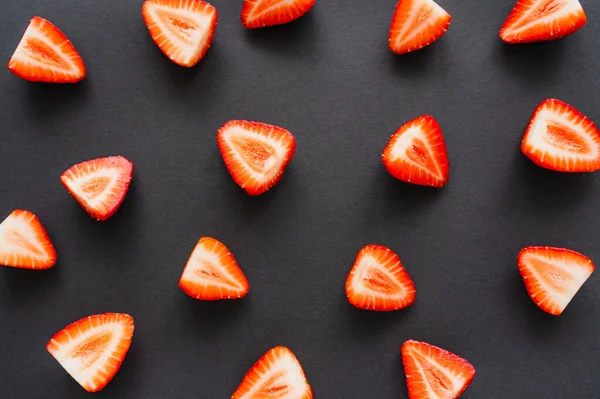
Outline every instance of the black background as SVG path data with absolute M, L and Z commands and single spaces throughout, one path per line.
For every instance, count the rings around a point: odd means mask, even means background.
M 426 341 L 464 356 L 477 368 L 477 376 L 464 398 L 599 398 L 600 274 L 593 275 L 561 317 L 546 315 L 530 301 L 516 267 L 517 252 L 526 245 L 549 245 L 573 248 L 600 262 L 598 201 L 600 176 L 559 174 L 536 167 L 519 152 L 520 139 L 534 108 L 547 96 L 570 103 L 594 120 L 600 118 L 599 78 L 600 2 L 584 1 L 589 24 L 576 35 L 557 42 L 520 46 L 503 45 L 497 34 L 514 1 L 438 0 L 454 19 L 447 34 L 430 48 L 404 56 L 394 56 L 387 47 L 387 35 L 396 0 L 319 0 L 309 15 L 287 26 L 247 32 L 238 21 L 242 0 L 213 0 L 220 14 L 215 40 L 204 61 L 190 70 L 172 64 L 153 43 L 141 18 L 141 1 L 4 0 L 0 17 L 0 61 L 7 63 L 32 15 L 44 16 L 65 32 L 85 60 L 89 76 L 77 85 L 31 84 L 0 70 L 0 214 L 7 215 L 15 208 L 31 209 L 41 220 L 58 251 L 58 265 L 49 271 L 0 270 L 0 398 L 83 398 L 89 396 L 44 349 L 53 333 L 84 316 L 110 311 L 131 313 L 137 328 L 130 351 L 118 375 L 96 398 L 229 398 L 250 366 L 272 346 L 287 345 L 297 354 L 318 399 L 408 398 L 398 347 L 408 338 Z M 297 136 L 297 153 L 276 188 L 254 199 L 233 183 L 222 162 L 215 139 L 217 129 L 229 119 L 258 120 L 286 127 Z M 381 164 L 380 154 L 391 134 L 405 121 L 428 112 L 438 120 L 446 137 L 451 168 L 449 185 L 440 190 L 411 186 L 390 178 Z M 416 285 L 418 299 L 410 309 L 385 315 L 353 309 L 344 297 L 344 281 L 359 248 L 370 243 L 385 244 L 398 253 Z M 187 297 L 176 287 L 181 271 L 198 238 L 208 234 L 228 245 L 251 283 L 250 295 L 241 301 L 204 304 Z M 120 153 L 136 164 L 132 186 L 120 210 L 107 223 L 94 222 L 58 182 L 61 172 L 81 161 Z

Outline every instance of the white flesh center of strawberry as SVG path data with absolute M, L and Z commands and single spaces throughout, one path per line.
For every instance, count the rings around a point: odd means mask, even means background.
M 413 162 L 407 151 L 412 147 L 414 139 L 419 139 L 427 149 L 430 155 L 433 153 L 428 143 L 428 141 L 420 127 L 416 126 L 411 126 L 399 136 L 394 141 L 391 153 L 393 158 L 392 161 L 399 158 L 406 162 L 410 163 L 416 167 L 429 173 L 433 173 L 438 178 L 443 179 L 443 175 L 436 162 L 435 162 L 437 170 L 434 171 L 424 168 L 421 164 Z
M 0 224 L 0 253 L 5 254 L 12 254 L 16 255 L 21 254 L 34 257 L 40 259 L 45 259 L 47 256 L 46 248 L 40 242 L 36 232 L 31 229 L 30 225 L 34 219 L 33 215 L 28 216 L 24 215 L 14 216 L 12 215 Z
M 581 11 L 582 7 L 578 0 L 552 0 L 550 4 L 545 7 L 545 9 L 556 8 L 555 12 L 551 12 L 543 18 L 536 17 L 533 13 L 539 13 L 539 6 L 544 3 L 548 3 L 548 0 L 538 0 L 537 4 L 526 12 L 522 14 L 520 18 L 513 24 L 520 27 L 510 31 L 510 35 L 516 35 L 534 25 L 548 25 L 550 28 L 550 36 L 560 32 L 560 30 L 555 31 L 555 26 L 554 21 L 571 14 L 576 14 Z M 527 20 L 528 18 L 530 22 L 522 26 L 519 26 L 522 23 Z
M 298 0 L 262 0 L 262 2 L 256 3 L 260 6 L 256 6 L 252 9 L 252 13 L 249 16 L 250 19 L 257 19 L 278 9 L 278 8 L 282 8 L 295 7 Z M 259 14 L 255 12 L 260 9 L 262 10 Z M 264 7 L 265 4 L 268 7 Z
M 306 392 L 306 380 L 301 368 L 296 359 L 288 355 L 277 358 L 276 362 L 270 362 L 260 367 L 263 370 L 267 369 L 268 373 L 263 373 L 257 372 L 261 375 L 257 381 L 252 381 L 253 385 L 252 389 L 240 399 L 251 399 L 261 392 L 261 389 L 267 389 L 277 387 L 278 389 L 283 388 L 277 397 L 281 397 L 287 399 L 299 399 L 303 397 Z M 265 362 L 271 359 L 266 357 Z
M 88 164 L 87 169 L 77 171 L 82 175 L 79 179 L 76 175 L 74 179 L 72 179 L 73 174 L 68 176 L 68 185 L 74 194 L 83 200 L 91 209 L 98 209 L 100 205 L 102 205 L 106 199 L 107 194 L 111 193 L 122 172 L 118 168 L 105 167 L 101 169 L 91 169 Z M 90 183 L 96 179 L 104 183 L 104 189 L 99 193 L 92 183 L 91 188 Z M 109 178 L 109 181 L 104 180 Z
M 526 144 L 542 152 L 541 161 L 544 161 L 545 155 L 564 161 L 568 166 L 568 161 L 574 157 L 583 160 L 596 160 L 600 156 L 597 143 L 589 136 L 585 129 L 581 124 L 585 120 L 581 119 L 573 119 L 567 114 L 562 114 L 556 115 L 554 110 L 544 108 L 539 111 L 530 128 L 528 134 Z M 577 133 L 580 140 L 586 143 L 585 148 L 579 148 L 575 145 L 559 145 L 552 139 L 555 135 L 549 131 L 549 126 L 553 126 L 564 127 L 573 130 Z
M 230 274 L 228 269 L 221 266 L 221 257 L 214 253 L 214 248 L 210 250 L 200 244 L 193 252 L 189 261 L 185 268 L 182 276 L 182 280 L 190 282 L 196 285 L 202 285 L 211 287 L 218 286 L 220 290 L 223 289 L 228 292 L 233 284 L 240 290 L 244 290 L 244 286 L 240 284 L 234 276 Z M 204 273 L 207 277 L 202 277 Z
M 435 367 L 437 373 L 444 375 L 452 384 L 451 388 L 440 384 L 435 387 L 435 388 L 431 386 L 430 381 L 432 378 L 434 381 L 438 379 L 432 375 L 432 371 L 428 366 L 426 369 L 420 360 L 415 362 L 420 373 L 425 377 L 424 379 L 429 398 L 439 398 L 443 399 L 448 398 L 453 398 L 462 388 L 467 381 L 467 379 L 459 372 L 450 370 L 437 362 L 434 357 L 429 354 L 424 354 L 417 350 L 415 355 L 416 359 L 423 356 L 429 364 Z M 440 391 L 436 392 L 436 389 L 444 391 L 443 396 L 439 397 Z M 432 376 L 429 378 L 426 376 Z
M 422 1 L 414 1 L 410 4 L 414 7 L 409 11 L 409 19 L 404 24 L 401 31 L 397 34 L 399 38 L 406 38 L 399 43 L 396 43 L 397 46 L 403 42 L 410 42 L 413 38 L 421 33 L 432 22 L 442 18 L 446 18 L 448 14 L 443 8 L 433 1 L 429 0 L 424 0 Z
M 360 260 L 357 268 L 354 274 L 353 283 L 353 290 L 357 293 L 369 299 L 368 306 L 375 306 L 374 296 L 392 299 L 403 299 L 407 293 L 403 283 L 399 281 L 393 273 L 385 267 L 380 264 L 379 260 L 369 255 L 364 255 Z M 385 277 L 392 281 L 393 287 L 382 287 L 384 292 L 371 289 L 364 281 L 370 281 L 374 284 L 384 284 L 389 285 L 389 282 L 385 283 Z M 393 294 L 384 291 L 396 291 L 397 288 L 401 288 L 401 291 Z M 373 274 L 380 273 L 385 275 L 384 279 Z M 399 263 L 395 268 L 400 268 Z
M 113 322 L 94 326 L 86 331 L 79 331 L 81 335 L 74 337 L 69 336 L 70 340 L 67 344 L 61 344 L 53 339 L 51 342 L 59 348 L 52 351 L 52 354 L 67 372 L 82 386 L 89 386 L 95 390 L 94 376 L 100 372 L 103 376 L 110 375 L 112 370 L 107 370 L 106 366 L 110 359 L 114 362 L 120 362 L 121 359 L 117 358 L 113 354 L 119 347 L 122 339 L 125 335 L 125 331 L 123 325 L 118 322 Z M 86 351 L 86 342 L 89 340 L 99 339 L 104 340 L 109 338 L 101 353 Z M 95 318 L 90 318 L 90 323 L 94 322 Z

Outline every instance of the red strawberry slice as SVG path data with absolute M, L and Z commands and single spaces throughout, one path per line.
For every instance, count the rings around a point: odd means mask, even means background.
M 213 238 L 203 236 L 198 242 L 185 267 L 179 283 L 180 288 L 191 297 L 201 300 L 235 299 L 244 297 L 249 292 L 249 283 L 233 256 L 225 245 Z
M 591 260 L 580 253 L 566 249 L 547 247 L 528 247 L 520 251 L 518 258 L 518 267 L 526 286 L 529 295 L 539 308 L 546 312 L 557 316 L 561 314 L 581 287 L 594 271 L 595 267 Z
M 47 269 L 53 267 L 57 261 L 56 252 L 45 230 L 36 216 L 29 211 L 16 209 L 0 224 L 0 265 L 29 269 Z
M 519 0 L 505 22 L 499 33 L 502 40 L 508 43 L 525 43 L 554 40 L 570 35 L 582 28 L 586 23 L 587 18 L 581 5 L 578 0 Z
M 86 76 L 86 70 L 82 59 L 72 44 L 58 28 L 48 21 L 39 17 L 34 17 L 30 22 L 8 65 L 9 70 L 23 79 L 35 82 L 62 83 L 73 83 L 81 81 Z
M 425 186 L 442 187 L 446 184 L 449 178 L 449 165 L 445 142 L 439 125 L 435 119 L 428 115 L 423 115 L 403 125 L 391 138 L 382 155 L 384 165 L 392 176 L 406 182 Z
M 88 392 L 97 392 L 104 388 L 114 376 L 120 367 L 129 349 L 134 331 L 134 322 L 132 317 L 126 314 L 114 313 L 107 313 L 89 316 L 69 325 L 54 335 L 45 348 L 77 382 Z
M 429 45 L 443 36 L 449 27 L 451 20 L 451 16 L 433 0 L 400 0 L 397 5 L 393 18 L 390 30 L 389 39 L 389 47 L 395 53 L 402 54 L 417 50 Z
M 534 112 L 523 138 L 521 148 L 523 153 L 539 166 L 551 170 L 563 172 L 593 172 L 600 169 L 600 132 L 593 122 L 571 106 L 561 101 L 553 99 L 547 99 L 540 104 Z
M 80 163 L 70 168 L 61 175 L 61 181 L 69 192 L 93 219 L 104 221 L 111 217 L 117 210 L 123 201 L 130 185 L 133 171 L 133 163 L 121 156 L 104 157 Z
M 392 311 L 402 309 L 411 305 L 416 300 L 416 292 L 415 287 L 409 275 L 403 267 L 399 258 L 394 252 L 384 246 L 376 245 L 367 245 L 359 251 L 355 262 L 347 278 L 345 289 L 349 302 L 357 308 L 379 311 Z
M 145 22 L 154 41 L 165 55 L 178 65 L 192 67 L 202 59 L 208 50 L 213 40 L 216 28 L 218 16 L 217 10 L 211 4 L 198 0 L 146 0 L 142 7 L 142 14 Z
M 281 178 L 286 167 L 293 157 L 296 145 L 294 136 L 288 131 L 279 127 L 258 122 L 253 122 L 234 120 L 227 123 L 219 129 L 217 139 L 220 150 L 226 166 L 235 182 L 249 194 L 255 196 L 264 193 L 276 184 Z
M 233 394 L 231 399 L 313 399 L 312 390 L 306 379 L 304 372 L 299 362 L 293 353 L 288 348 L 281 346 L 277 346 L 269 351 L 255 363 L 246 375 L 238 388 Z
M 476 373 L 474 367 L 464 359 L 452 353 L 427 343 L 409 340 L 402 345 L 401 351 L 408 389 L 409 399 L 456 399 L 464 392 L 471 383 Z
M 245 0 L 241 15 L 242 24 L 247 28 L 258 28 L 288 23 L 299 18 L 311 10 L 315 3 L 315 0 Z

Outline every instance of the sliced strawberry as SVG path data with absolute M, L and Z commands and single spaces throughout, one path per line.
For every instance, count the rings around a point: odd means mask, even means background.
M 121 156 L 113 156 L 100 158 L 80 163 L 70 168 L 61 175 L 61 181 L 67 190 L 94 219 L 104 221 L 111 217 L 117 210 L 123 201 L 130 185 L 133 171 L 133 163 Z
M 210 4 L 200 0 L 148 0 L 143 3 L 142 14 L 145 22 L 153 39 L 163 53 L 175 63 L 182 66 L 191 67 L 197 64 L 204 56 L 212 43 L 216 29 L 218 14 L 216 9 Z
M 316 0 L 245 0 L 241 15 L 242 24 L 247 28 L 258 28 L 288 23 L 301 17 L 313 8 Z
M 540 104 L 534 112 L 523 138 L 521 148 L 523 153 L 539 166 L 551 170 L 563 172 L 593 172 L 600 169 L 600 132 L 593 122 L 571 106 L 561 101 L 553 99 L 547 99 Z
M 464 359 L 454 354 L 435 346 L 422 342 L 408 340 L 402 346 L 401 351 L 408 389 L 409 399 L 456 399 L 464 392 L 471 383 L 476 373 L 474 367 Z
M 213 238 L 203 236 L 198 242 L 185 267 L 179 283 L 180 288 L 191 297 L 201 300 L 235 299 L 245 297 L 249 290 L 249 283 L 233 256 L 225 245 Z
M 403 54 L 420 49 L 434 42 L 444 35 L 449 27 L 451 20 L 451 16 L 433 0 L 400 0 L 397 5 L 393 18 L 390 30 L 389 39 L 389 47 L 394 53 Z
M 69 325 L 54 335 L 45 348 L 77 382 L 88 392 L 97 392 L 104 388 L 114 376 L 120 367 L 129 349 L 134 331 L 134 322 L 132 317 L 126 314 L 114 313 L 105 313 L 84 318 Z
M 81 81 L 86 76 L 86 70 L 82 59 L 72 44 L 58 28 L 48 21 L 39 17 L 34 17 L 30 22 L 8 65 L 9 70 L 23 79 L 35 82 L 62 83 L 73 83 Z
M 506 20 L 499 33 L 502 40 L 508 43 L 524 43 L 553 40 L 572 34 L 582 28 L 586 23 L 587 18 L 581 5 L 578 0 L 519 0 Z
M 236 183 L 242 187 L 247 193 L 254 196 L 264 193 L 276 184 L 281 178 L 286 167 L 293 157 L 296 145 L 294 136 L 288 131 L 282 128 L 258 122 L 253 122 L 234 120 L 228 122 L 218 130 L 217 140 L 225 165 Z
M 581 287 L 594 271 L 595 267 L 591 260 L 580 253 L 566 249 L 547 247 L 528 247 L 520 251 L 518 258 L 518 267 L 526 286 L 529 295 L 539 308 L 546 312 L 557 316 L 561 314 Z
M 306 379 L 304 372 L 299 362 L 293 353 L 287 347 L 279 346 L 270 350 L 257 361 L 246 375 L 240 385 L 230 399 L 313 399 L 312 390 Z
M 359 251 L 355 262 L 347 278 L 345 289 L 350 304 L 362 309 L 380 311 L 392 311 L 402 309 L 411 305 L 416 300 L 416 292 L 415 287 L 409 275 L 402 265 L 398 255 L 386 247 L 378 245 L 367 245 Z
M 449 178 L 449 165 L 445 142 L 439 125 L 435 119 L 427 114 L 413 120 L 400 127 L 391 138 L 382 155 L 383 164 L 392 176 L 406 182 L 425 186 L 442 187 L 446 184 Z
M 0 224 L 0 265 L 29 269 L 47 269 L 53 267 L 57 261 L 56 252 L 45 230 L 36 216 L 29 211 L 16 209 Z

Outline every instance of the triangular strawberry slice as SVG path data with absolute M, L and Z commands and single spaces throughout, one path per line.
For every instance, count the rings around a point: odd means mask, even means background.
M 312 390 L 306 379 L 304 372 L 299 362 L 293 353 L 287 347 L 279 346 L 270 350 L 257 361 L 246 375 L 238 388 L 233 394 L 231 399 L 313 399 Z
M 50 22 L 40 17 L 34 17 L 30 22 L 8 65 L 9 70 L 18 76 L 29 81 L 55 83 L 74 83 L 80 81 L 85 77 L 86 71 L 83 61 L 74 47 L 64 34 Z
M 585 282 L 595 270 L 595 266 L 589 258 L 577 252 L 566 249 L 547 247 L 528 247 L 520 251 L 518 258 L 518 266 L 529 295 L 539 308 L 546 312 L 557 316 L 561 314 Z
M 563 172 L 592 172 L 600 170 L 600 132 L 593 122 L 571 106 L 561 101 L 553 99 L 547 99 L 540 104 L 534 112 L 523 138 L 521 148 L 523 153 L 539 166 L 551 170 Z
M 249 195 L 259 195 L 265 192 L 275 185 L 281 178 L 286 167 L 292 159 L 296 146 L 294 136 L 288 131 L 279 127 L 258 122 L 253 122 L 234 120 L 227 123 L 219 129 L 217 139 L 221 154 L 228 170 L 236 183 L 244 189 Z
M 423 115 L 405 124 L 392 136 L 383 153 L 382 158 L 385 167 L 392 176 L 406 182 L 421 185 L 436 187 L 443 187 L 449 179 L 449 162 L 445 142 L 439 125 L 435 119 L 428 115 Z
M 409 399 L 456 399 L 465 391 L 472 381 L 476 373 L 474 367 L 464 359 L 454 354 L 435 346 L 422 342 L 408 340 L 402 346 L 401 351 L 408 389 Z
M 576 32 L 586 24 L 587 19 L 583 9 L 578 0 L 519 0 L 506 20 L 500 31 L 500 36 L 503 41 L 509 43 L 526 43 L 558 39 Z
M 213 238 L 203 236 L 198 242 L 185 267 L 179 283 L 180 288 L 191 297 L 202 300 L 236 299 L 244 297 L 249 291 L 248 281 L 233 256 L 225 245 Z
M 296 20 L 311 10 L 315 3 L 315 0 L 245 0 L 241 15 L 242 24 L 247 28 L 258 28 L 284 24 Z
M 451 16 L 433 0 L 400 0 L 397 5 L 393 18 L 390 30 L 389 39 L 389 46 L 392 51 L 398 54 L 403 54 L 420 49 L 432 43 L 445 34 L 449 27 L 451 20 Z
M 45 348 L 77 382 L 88 392 L 97 392 L 104 388 L 114 376 L 120 367 L 129 349 L 134 331 L 134 322 L 132 317 L 126 314 L 114 313 L 107 313 L 87 317 L 69 325 L 54 335 Z
M 24 210 L 14 210 L 0 225 L 0 265 L 29 269 L 47 269 L 53 267 L 56 263 L 56 252 L 46 232 L 38 218 L 31 212 Z
M 104 221 L 111 217 L 117 210 L 123 201 L 130 185 L 133 171 L 133 163 L 121 156 L 112 156 L 83 162 L 71 167 L 61 175 L 61 181 L 69 192 L 93 219 Z
M 146 0 L 142 7 L 142 14 L 145 22 L 153 39 L 163 53 L 175 63 L 182 66 L 191 67 L 197 64 L 204 56 L 212 43 L 216 29 L 218 14 L 216 9 L 210 4 L 200 0 Z
M 411 305 L 416 300 L 416 290 L 411 278 L 403 267 L 399 258 L 394 252 L 384 246 L 376 245 L 368 245 L 360 250 L 346 281 L 346 294 L 350 303 L 356 307 L 367 310 L 384 311 L 391 311 L 405 308 Z

